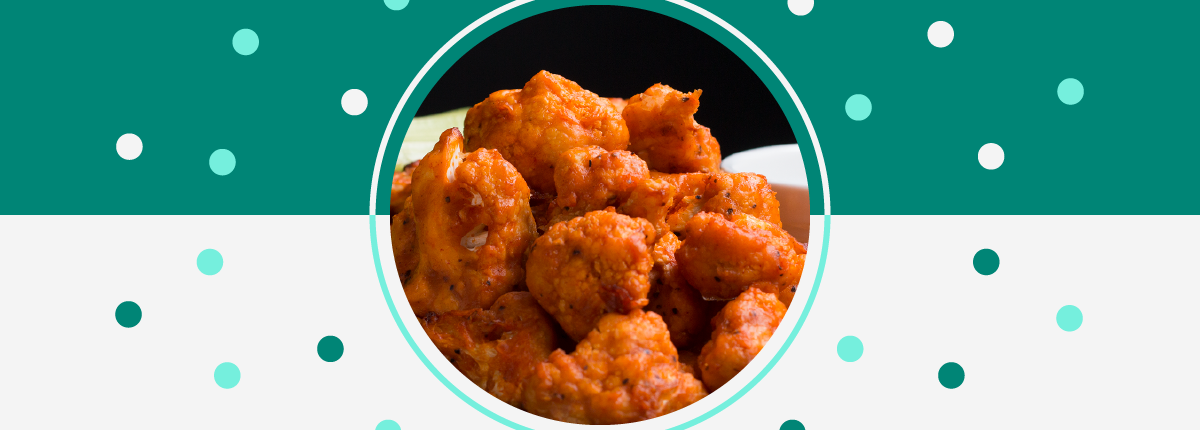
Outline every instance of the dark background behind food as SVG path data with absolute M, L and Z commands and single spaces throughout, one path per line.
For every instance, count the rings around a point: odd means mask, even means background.
M 490 36 L 454 63 L 432 89 L 418 110 L 418 116 L 433 114 L 476 104 L 496 90 L 521 88 L 534 74 L 543 69 L 570 79 L 600 96 L 629 98 L 660 82 L 681 91 L 703 90 L 697 122 L 710 128 L 720 144 L 724 156 L 755 147 L 796 142 L 793 132 L 782 111 L 764 84 L 745 63 L 716 40 L 695 28 L 669 17 L 647 11 L 622 7 L 576 7 L 547 12 L 521 21 Z

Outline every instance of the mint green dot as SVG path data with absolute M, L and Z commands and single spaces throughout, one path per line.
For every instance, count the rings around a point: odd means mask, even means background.
M 398 423 L 392 420 L 383 420 L 376 426 L 376 430 L 400 430 L 401 428 Z
M 321 359 L 327 362 L 334 362 L 342 357 L 344 350 L 344 346 L 341 340 L 335 336 L 326 336 L 319 341 L 317 348 L 318 354 Z
M 233 46 L 236 52 L 242 55 L 247 56 L 253 54 L 259 48 L 259 37 L 252 29 L 241 29 L 234 34 L 232 41 Z
M 241 376 L 240 369 L 234 363 L 226 362 L 217 366 L 214 375 L 214 379 L 218 386 L 225 389 L 229 389 L 235 387 L 240 381 Z
M 1065 305 L 1057 312 L 1056 319 L 1058 325 L 1063 331 L 1072 332 L 1080 328 L 1083 318 L 1081 310 L 1073 305 Z
M 404 9 L 409 3 L 409 0 L 384 0 L 385 5 L 390 9 L 396 11 Z
M 234 169 L 236 165 L 236 160 L 234 154 L 230 151 L 226 149 L 218 149 L 211 154 L 209 161 L 210 169 L 216 174 L 222 176 L 230 174 Z
M 1084 95 L 1084 88 L 1081 82 L 1073 78 L 1069 78 L 1062 81 L 1058 86 L 1057 93 L 1060 100 L 1067 105 L 1074 105 L 1081 101 Z
M 837 354 L 843 361 L 850 362 L 855 362 L 862 356 L 864 348 L 860 339 L 854 336 L 845 336 L 837 343 Z
M 221 271 L 223 267 L 223 257 L 219 252 L 213 249 L 205 249 L 197 256 L 197 266 L 201 273 L 208 275 L 214 275 Z
M 947 362 L 939 369 L 938 376 L 939 381 L 945 388 L 954 389 L 962 385 L 965 378 L 965 372 L 961 365 L 953 362 Z
M 996 252 L 990 249 L 982 249 L 976 253 L 973 259 L 973 265 L 976 271 L 982 275 L 986 276 L 995 273 L 998 269 L 1000 262 L 998 255 Z
M 855 94 L 846 101 L 845 109 L 847 114 L 852 120 L 861 121 L 867 118 L 872 113 L 872 104 L 870 100 L 867 96 L 860 94 Z
M 127 328 L 131 328 L 137 325 L 140 321 L 142 317 L 142 311 L 139 305 L 132 301 L 126 301 L 119 304 L 115 312 L 115 316 L 118 323 L 122 326 Z

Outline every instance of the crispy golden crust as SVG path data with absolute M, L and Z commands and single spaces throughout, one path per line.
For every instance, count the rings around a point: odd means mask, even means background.
M 779 203 L 774 192 L 763 175 L 752 173 L 720 173 L 710 176 L 706 189 L 705 197 L 701 210 L 707 212 L 719 213 L 732 220 L 732 215 L 736 213 L 748 214 L 777 226 L 781 226 Z
M 709 330 L 709 321 L 708 306 L 697 291 L 688 285 L 679 272 L 677 263 L 674 255 L 681 243 L 677 236 L 668 232 L 657 240 L 652 250 L 652 257 L 655 264 L 650 276 L 651 287 L 647 309 L 658 313 L 667 325 L 671 335 L 672 342 L 679 348 L 687 348 L 695 339 L 706 337 Z
M 664 174 L 652 172 L 650 176 L 631 191 L 630 195 L 618 208 L 619 212 L 649 220 L 655 227 L 657 234 L 663 235 L 668 232 L 680 232 L 687 219 L 699 211 L 707 185 L 710 180 L 709 175 L 700 173 L 690 174 Z
M 610 314 L 601 319 L 596 329 L 579 343 L 573 353 L 567 354 L 561 350 L 555 351 L 547 362 L 540 364 L 532 378 L 526 384 L 524 405 L 529 412 L 556 420 L 584 424 L 619 424 L 649 419 L 678 410 L 699 400 L 707 394 L 701 382 L 679 361 L 676 349 L 670 341 L 668 328 L 655 313 L 636 310 L 627 315 Z
M 688 221 L 685 231 L 685 240 L 676 255 L 683 278 L 705 298 L 712 300 L 727 300 L 736 297 L 755 282 L 765 282 L 789 288 L 798 283 L 803 267 L 802 253 L 803 249 L 790 235 L 777 226 L 750 215 L 736 213 L 731 216 L 732 220 L 710 212 L 701 212 Z
M 403 287 L 409 301 L 418 317 L 427 313 L 488 307 L 501 295 L 510 291 L 524 278 L 524 253 L 537 235 L 529 205 L 529 189 L 513 167 L 494 150 L 479 150 L 466 154 L 461 153 L 462 138 L 456 128 L 445 131 L 435 147 L 414 171 L 412 201 L 418 247 L 418 262 Z
M 636 187 L 650 174 L 644 161 L 628 151 L 619 150 L 610 152 L 594 145 L 569 149 L 560 155 L 555 165 L 555 187 L 557 194 L 550 219 L 551 224 L 571 219 L 591 211 L 602 210 L 627 199 L 630 193 Z
M 630 150 L 646 160 L 652 170 L 669 173 L 701 172 L 714 173 L 719 171 L 721 156 L 719 145 L 708 128 L 700 125 L 693 119 L 699 105 L 700 90 L 685 94 L 661 84 L 657 84 L 630 99 L 622 114 L 629 128 Z
M 651 172 L 649 178 L 636 186 L 618 208 L 620 212 L 633 216 L 645 218 L 654 224 L 659 235 L 669 231 L 682 234 L 688 221 L 700 211 L 718 213 L 731 220 L 734 214 L 743 213 L 752 215 L 777 226 L 781 225 L 778 200 L 764 177 L 755 173 L 675 174 L 664 174 Z
M 412 173 L 419 164 L 419 160 L 403 167 L 395 170 L 392 182 L 390 204 L 391 214 L 394 215 L 401 211 L 404 203 L 407 199 L 411 192 Z
M 728 303 L 712 321 L 713 337 L 703 348 L 698 359 L 698 367 L 707 388 L 714 391 L 722 386 L 748 365 L 751 360 L 759 353 L 768 341 L 783 318 L 787 309 L 773 294 L 752 288 L 745 291 L 734 300 Z
M 393 252 L 396 261 L 398 273 L 401 279 L 402 285 L 408 283 L 419 261 L 419 254 L 414 209 L 411 198 L 406 198 L 397 214 L 393 215 L 391 225 L 391 233 Z
M 758 289 L 762 291 L 775 294 L 782 303 L 789 308 L 797 291 L 797 285 L 788 286 L 770 282 L 764 282 L 760 281 L 751 284 L 748 288 L 753 289 Z M 800 266 L 798 270 L 802 272 L 806 259 L 807 254 L 799 254 L 799 264 Z
M 474 383 L 503 401 L 521 407 L 523 383 L 534 371 L 536 365 L 546 360 L 555 348 L 556 333 L 551 320 L 528 292 L 513 292 L 502 295 L 489 309 L 477 309 L 428 314 L 422 320 L 422 326 L 443 355 Z
M 556 224 L 537 240 L 528 257 L 526 284 L 538 301 L 559 323 L 567 334 L 577 340 L 586 337 L 605 313 L 624 314 L 643 307 L 648 303 L 649 275 L 653 265 L 649 250 L 654 241 L 654 229 L 646 220 L 633 218 L 610 211 L 594 211 L 574 219 Z
M 599 97 L 561 76 L 542 71 L 537 74 L 520 90 L 497 91 L 468 111 L 465 120 L 465 132 L 468 150 L 483 148 L 497 149 L 517 169 L 533 190 L 548 193 L 554 192 L 554 164 L 559 154 L 573 147 L 593 145 L 609 150 L 624 150 L 629 144 L 629 132 L 621 115 L 609 99 Z

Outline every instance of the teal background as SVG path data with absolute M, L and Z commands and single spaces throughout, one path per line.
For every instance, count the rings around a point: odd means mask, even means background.
M 504 1 L 439 2 L 414 0 L 403 11 L 390 11 L 381 0 L 322 4 L 287 2 L 27 2 L 8 4 L 0 18 L 4 86 L 0 130 L 0 214 L 366 214 L 371 175 L 382 134 L 396 103 L 421 66 L 455 33 Z M 1200 207 L 1189 191 L 1198 183 L 1191 169 L 1200 150 L 1191 126 L 1198 94 L 1194 23 L 1197 4 L 1014 1 L 1001 4 L 961 2 L 817 2 L 809 16 L 792 16 L 784 0 L 757 2 L 695 1 L 698 5 L 731 23 L 757 44 L 789 78 L 812 120 L 824 150 L 834 214 L 1191 214 Z M 588 2 L 538 0 L 483 26 L 446 55 L 450 61 L 502 26 L 538 12 Z M 679 16 L 723 42 L 757 71 L 778 99 L 780 84 L 729 34 L 694 14 Z M 1005 149 L 1005 164 L 994 172 L 983 169 L 975 159 L 979 147 L 993 141 Z M 339 97 L 350 88 L 362 89 L 371 101 L 365 113 L 353 117 L 340 110 Z M 115 140 L 124 133 L 136 133 L 145 144 L 141 157 L 129 162 L 116 155 Z M 234 152 L 238 168 L 228 176 L 216 176 L 208 167 L 208 156 L 221 147 Z M 954 43 L 939 50 L 926 41 L 927 26 L 942 19 L 955 28 Z M 233 50 L 232 35 L 241 28 L 252 28 L 262 41 L 256 53 L 244 57 Z M 1064 78 L 1080 79 L 1086 96 L 1074 107 L 1059 102 L 1055 89 Z M 858 123 L 845 116 L 845 99 L 860 92 L 874 105 L 870 117 Z M 405 123 L 449 61 L 435 66 L 415 92 L 399 122 Z M 812 147 L 788 99 L 780 99 L 804 149 Z M 387 158 L 393 161 L 405 124 L 397 124 Z M 663 1 L 637 2 L 648 10 L 680 9 Z M 825 213 L 817 192 L 812 212 Z M 810 183 L 816 170 L 808 151 Z

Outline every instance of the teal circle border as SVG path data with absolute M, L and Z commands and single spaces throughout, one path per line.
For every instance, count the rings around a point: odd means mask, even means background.
M 446 387 L 461 400 L 486 416 L 512 429 L 528 430 L 532 429 L 512 421 L 485 407 L 472 399 L 452 383 L 438 370 L 415 342 L 412 335 L 402 321 L 389 290 L 383 269 L 379 252 L 376 205 L 372 205 L 368 215 L 373 260 L 384 297 L 391 314 L 407 343 L 425 367 Z M 822 250 L 815 276 L 814 284 L 801 314 L 785 342 L 759 373 L 736 393 L 726 400 L 708 411 L 668 430 L 683 430 L 701 423 L 727 408 L 746 394 L 764 378 L 775 366 L 794 341 L 811 310 L 823 276 L 828 253 L 831 219 L 828 204 L 824 204 Z M 658 13 L 680 20 L 712 36 L 709 32 L 669 12 L 653 9 L 645 5 L 618 1 L 609 3 L 589 2 L 558 4 L 543 12 L 576 6 L 595 4 L 602 4 L 631 7 Z M 377 179 L 372 181 L 372 197 L 377 196 L 386 189 L 390 189 L 390 176 L 379 175 L 382 160 L 389 159 L 394 163 L 400 145 L 396 145 L 396 149 L 390 151 L 387 157 L 382 151 L 375 167 Z M 533 2 L 533 0 L 518 0 L 501 6 L 487 15 L 499 16 L 496 11 L 507 12 Z M 686 6 L 691 4 L 681 0 L 666 0 L 666 2 L 682 7 L 686 10 L 697 13 Z M 405 130 L 406 125 L 393 131 L 390 126 L 385 135 L 385 144 L 389 137 Z M 772 93 L 779 99 L 778 89 L 768 86 Z M 537 12 L 518 18 L 515 22 L 542 12 Z M 724 45 L 730 47 L 730 43 L 713 36 Z M 796 123 L 792 115 L 788 115 L 789 122 Z M 739 57 L 746 61 L 742 54 L 734 50 Z M 442 59 L 452 62 L 458 57 Z M 824 186 L 822 191 L 828 194 L 828 187 Z M 756 69 L 755 73 L 762 76 L 762 72 Z M 512 23 L 500 25 L 501 29 Z M 383 182 L 387 182 L 388 188 L 384 188 Z M 500 28 L 490 29 L 493 33 Z M 673 13 L 681 11 L 672 9 Z M 809 130 L 807 125 L 802 129 Z M 810 163 L 806 161 L 806 169 Z M 456 54 L 461 56 L 463 52 Z M 797 106 L 798 111 L 802 108 Z

